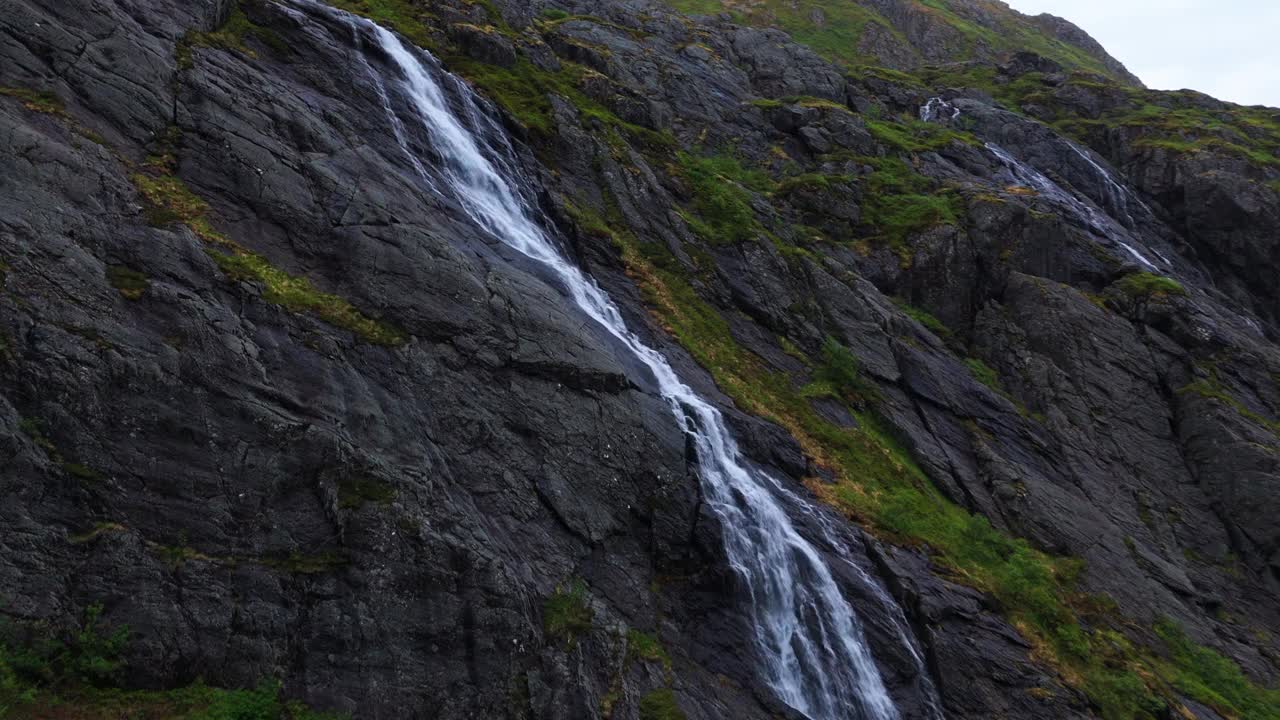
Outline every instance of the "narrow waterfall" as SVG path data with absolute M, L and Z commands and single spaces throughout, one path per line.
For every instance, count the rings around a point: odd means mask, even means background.
M 518 188 L 515 156 L 504 134 L 464 82 L 446 73 L 429 53 L 402 42 L 396 35 L 371 22 L 306 0 L 293 0 L 315 11 L 327 13 L 372 37 L 397 71 L 396 77 L 383 77 L 368 67 L 395 136 L 417 172 L 427 174 L 406 141 L 402 129 L 417 122 L 426 133 L 437 157 L 421 191 L 446 195 L 459 204 L 475 225 L 537 263 L 563 286 L 574 303 L 650 371 L 662 396 L 669 402 L 675 420 L 693 440 L 707 504 L 721 520 L 727 557 L 747 593 L 750 620 L 760 660 L 759 675 L 782 701 L 814 720 L 896 720 L 900 718 L 865 642 L 860 620 L 842 593 L 820 551 L 798 531 L 786 509 L 808 516 L 822 512 L 744 459 L 719 410 L 683 383 L 667 360 L 628 329 L 618 308 L 595 282 L 561 253 Z M 877 586 L 903 636 L 900 640 L 920 661 L 899 610 Z M 926 678 L 928 714 L 941 717 Z
M 1113 221 L 1097 212 L 1094 208 L 1066 190 L 1034 168 L 1020 161 L 998 145 L 988 142 L 985 146 L 1010 172 L 1018 183 L 1032 189 L 1058 202 L 1069 209 L 1087 225 L 1095 234 L 1108 239 L 1117 244 L 1147 269 L 1154 272 L 1160 272 L 1156 265 L 1129 243 L 1122 239 L 1123 230 Z M 1099 167 L 1108 181 L 1114 183 L 1106 172 Z

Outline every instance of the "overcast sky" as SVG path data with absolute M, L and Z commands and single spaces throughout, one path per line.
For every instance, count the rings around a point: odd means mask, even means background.
M 1004 0 L 1017 10 L 1029 14 L 1049 13 L 1063 17 L 1083 28 L 1152 89 L 1195 89 L 1232 102 L 1280 107 L 1280 0 Z

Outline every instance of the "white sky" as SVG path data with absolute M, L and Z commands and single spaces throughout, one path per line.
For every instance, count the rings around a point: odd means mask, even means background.
M 1084 29 L 1152 89 L 1194 89 L 1231 102 L 1280 107 L 1280 0 L 1004 0 L 1024 14 L 1050 13 L 1067 19 Z

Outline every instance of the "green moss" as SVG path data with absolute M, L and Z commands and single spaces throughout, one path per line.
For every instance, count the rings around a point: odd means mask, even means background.
M 963 214 L 963 202 L 960 196 L 950 189 L 939 189 L 936 182 L 919 174 L 903 160 L 898 158 L 864 158 L 863 162 L 872 166 L 875 171 L 861 180 L 863 188 L 863 221 L 874 229 L 878 237 L 893 247 L 901 248 L 909 236 L 939 225 L 958 225 Z
M 67 539 L 70 544 L 84 544 L 92 541 L 106 534 L 128 531 L 126 527 L 118 523 L 110 522 L 97 522 L 93 528 L 85 532 L 71 535 L 69 535 Z
M 661 688 L 646 694 L 639 703 L 639 720 L 686 720 L 686 716 L 677 703 L 673 691 L 666 688 Z
M 947 339 L 952 336 L 951 330 L 940 320 L 925 310 L 912 306 L 903 301 L 895 299 L 895 303 L 903 312 L 940 338 Z
M 1129 298 L 1145 300 L 1184 296 L 1188 293 L 1179 282 L 1171 278 L 1147 272 L 1141 272 L 1128 275 L 1114 283 L 1113 287 Z
M 1215 372 L 1211 372 L 1209 377 L 1195 381 L 1179 389 L 1178 394 L 1195 394 L 1218 402 L 1232 409 L 1243 417 L 1275 434 L 1280 437 L 1280 421 L 1269 419 L 1250 409 L 1234 396 L 1229 393 L 1218 378 Z
M 430 49 L 436 49 L 436 38 L 432 29 L 440 26 L 435 16 L 413 0 L 330 0 L 328 4 L 355 14 L 368 18 L 381 25 L 392 29 L 409 39 L 413 44 Z
M 557 8 L 546 8 L 541 11 L 541 16 L 545 19 L 554 21 L 567 19 L 571 15 L 567 11 Z
M 659 663 L 669 672 L 671 668 L 671 659 L 658 638 L 654 635 L 642 632 L 631 628 L 626 635 L 627 643 L 626 662 L 631 662 L 635 660 Z
M 1211 707 L 1225 717 L 1247 718 L 1251 720 L 1280 720 L 1280 690 L 1260 688 L 1249 680 L 1234 662 L 1214 651 L 1197 645 L 1190 641 L 1180 627 L 1171 621 L 1162 619 L 1154 628 L 1167 647 L 1169 662 L 1161 667 L 1163 676 L 1181 692 Z
M 125 690 L 118 686 L 124 665 L 123 656 L 129 637 L 128 627 L 106 628 L 101 624 L 102 605 L 89 606 L 81 624 L 66 628 L 43 623 L 16 623 L 0 618 L 0 716 L 14 720 L 31 720 L 54 717 L 82 720 L 114 720 L 118 718 L 181 718 L 188 720 L 315 720 L 339 717 L 319 714 L 298 703 L 286 703 L 280 696 L 280 682 L 265 679 L 256 688 L 243 690 L 211 688 L 199 682 L 186 687 L 160 691 Z
M 953 130 L 939 123 L 924 122 L 916 119 L 901 118 L 896 120 L 883 120 L 873 119 L 865 121 L 868 131 L 879 141 L 898 151 L 912 153 L 936 151 L 955 143 L 977 145 L 978 141 L 969 133 Z
M 80 480 L 91 482 L 101 479 L 101 475 L 93 469 L 81 463 L 63 462 L 59 465 L 67 474 Z
M 685 219 L 693 231 L 709 243 L 718 244 L 739 242 L 753 238 L 762 231 L 751 204 L 753 191 L 767 192 L 773 188 L 772 182 L 764 172 L 746 169 L 737 158 L 730 155 L 717 155 L 707 156 L 682 152 L 678 154 L 681 172 L 689 188 L 691 200 Z
M 183 36 L 176 47 L 176 54 L 179 67 L 184 69 L 192 67 L 194 63 L 194 48 L 216 49 L 238 53 L 250 58 L 256 58 L 257 54 L 248 44 L 250 37 L 281 55 L 287 55 L 289 51 L 288 44 L 279 36 L 269 29 L 255 24 L 245 14 L 237 1 L 233 6 L 226 22 L 217 30 L 210 32 L 190 32 Z
M 862 376 L 860 361 L 849 349 L 831 337 L 826 337 L 820 352 L 821 363 L 814 369 L 812 382 L 800 390 L 803 397 L 833 397 L 843 399 L 862 407 L 880 397 L 875 383 Z
M 395 498 L 396 494 L 394 488 L 388 484 L 375 478 L 360 474 L 344 475 L 338 482 L 338 499 L 339 507 L 350 510 L 358 509 L 367 503 L 388 504 Z
M 11 97 L 19 101 L 28 110 L 61 117 L 67 117 L 65 106 L 57 95 L 50 91 L 37 91 L 24 88 L 10 87 L 0 87 L 0 96 Z
M 975 379 L 994 390 L 998 392 L 1003 392 L 999 382 L 999 378 L 997 372 L 980 359 L 976 358 L 967 358 L 963 361 Z
M 594 614 L 588 603 L 586 587 L 582 581 L 575 581 L 567 588 L 558 588 L 544 603 L 544 628 L 548 638 L 560 641 L 571 647 L 575 644 L 579 636 L 591 631 Z
M 111 265 L 106 267 L 106 276 L 110 284 L 119 291 L 124 298 L 131 300 L 139 300 L 149 287 L 149 280 L 145 274 L 141 273 L 120 265 Z
M 332 325 L 349 330 L 368 342 L 383 345 L 398 345 L 405 341 L 404 334 L 392 326 L 365 316 L 343 298 L 316 290 L 308 279 L 291 275 L 273 266 L 264 258 L 243 248 L 216 230 L 209 218 L 209 206 L 177 178 L 166 174 L 137 173 L 131 177 L 147 205 L 147 218 L 154 223 L 184 223 L 211 247 L 206 251 L 224 273 L 233 280 L 258 282 L 263 286 L 263 299 L 291 311 L 311 314 Z

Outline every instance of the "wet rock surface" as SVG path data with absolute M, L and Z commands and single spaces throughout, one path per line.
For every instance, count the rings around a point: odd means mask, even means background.
M 134 687 L 168 687 L 196 679 L 238 687 L 280 676 L 289 696 L 360 717 L 634 718 L 645 694 L 670 684 L 689 719 L 790 717 L 760 682 L 714 516 L 703 506 L 690 448 L 646 374 L 568 304 L 561 288 L 473 224 L 456 202 L 424 190 L 416 162 L 433 163 L 429 136 L 386 124 L 377 76 L 389 67 L 359 31 L 297 8 L 246 2 L 238 11 L 269 32 L 230 48 L 184 41 L 222 26 L 233 9 L 227 2 L 105 1 L 88 12 L 72 3 L 21 0 L 0 19 L 0 86 L 53 92 L 66 109 L 47 113 L 14 95 L 0 102 L 0 485 L 3 489 L 0 585 L 6 615 L 59 622 L 101 602 L 109 622 L 132 628 L 127 680 Z M 788 244 L 809 226 L 825 237 L 803 253 L 785 253 L 763 233 L 729 245 L 702 242 L 680 215 L 692 191 L 673 171 L 636 150 L 601 142 L 596 119 L 561 98 L 550 101 L 553 132 L 538 134 L 508 115 L 536 201 L 637 330 L 670 357 L 688 383 L 723 406 L 746 453 L 796 490 L 821 471 L 784 429 L 739 410 L 658 324 L 609 239 L 576 230 L 565 198 L 617 207 L 615 224 L 697 269 L 697 291 L 729 320 L 734 340 L 773 367 L 800 372 L 778 338 L 813 356 L 829 335 L 852 350 L 882 393 L 881 415 L 947 497 L 1045 550 L 1085 560 L 1084 584 L 1143 625 L 1168 616 L 1264 681 L 1276 676 L 1277 482 L 1274 234 L 1280 201 L 1246 166 L 1132 147 L 1121 133 L 1077 149 L 1047 127 L 974 98 L 960 100 L 966 130 L 1038 169 L 1104 219 L 1048 195 L 1011 190 L 1020 180 L 981 144 L 952 143 L 920 153 L 917 171 L 964 194 L 963 226 L 914 232 L 900 248 L 858 247 L 872 197 L 858 188 L 885 145 L 866 128 L 881 113 L 913 112 L 927 98 L 913 87 L 873 93 L 780 32 L 684 18 L 650 2 L 566 2 L 570 21 L 538 24 L 539 3 L 497 2 L 511 35 L 496 33 L 476 10 L 432 2 L 440 39 L 460 55 L 504 68 L 572 63 L 592 69 L 582 91 L 632 125 L 667 133 L 679 148 L 732 147 L 745 158 L 845 178 L 822 187 L 801 187 L 759 213 Z M 1042 663 L 989 596 L 951 581 L 922 548 L 897 548 L 848 525 L 846 542 L 828 547 L 903 718 L 928 717 L 922 683 L 936 685 L 947 718 L 1090 718 L 1089 704 Z M 241 246 L 406 335 L 390 347 L 285 307 L 263 286 L 222 272 L 207 236 L 157 214 L 136 184 L 160 156 L 209 209 L 210 223 Z M 1187 288 L 1185 296 L 1122 296 L 1115 282 L 1144 269 L 1115 239 L 1138 247 Z M 548 631 L 547 600 L 582 584 L 591 625 L 569 638 Z M 628 629 L 654 634 L 670 653 L 671 667 L 627 653 Z M 891 296 L 928 310 L 950 328 L 951 338 L 908 317 Z M 998 389 L 975 378 L 966 356 L 995 370 Z M 873 595 L 881 584 L 904 610 L 899 619 Z M 820 411 L 841 425 L 858 422 L 835 402 Z M 1033 57 L 1008 72 L 1045 72 Z M 930 677 L 920 676 L 903 625 Z M 1107 99 L 1076 98 L 1084 114 Z

